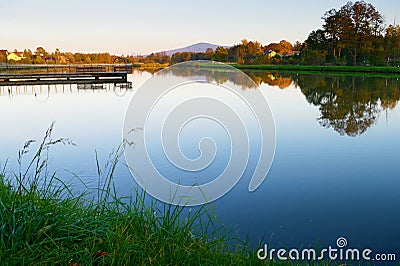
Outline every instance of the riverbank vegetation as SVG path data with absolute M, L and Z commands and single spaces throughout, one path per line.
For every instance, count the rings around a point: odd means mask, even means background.
M 285 71 L 308 72 L 323 72 L 327 73 L 331 72 L 340 73 L 350 73 L 354 76 L 354 73 L 371 74 L 400 74 L 400 68 L 395 67 L 373 66 L 342 66 L 328 65 L 324 66 L 314 65 L 247 65 L 231 64 L 236 68 L 249 71 L 250 70 L 273 71 Z
M 229 246 L 227 237 L 223 234 L 207 234 L 206 230 L 212 223 L 197 225 L 199 217 L 208 215 L 203 208 L 184 219 L 179 216 L 184 208 L 177 208 L 166 206 L 160 210 L 155 205 L 145 206 L 143 199 L 144 195 L 140 195 L 132 200 L 128 200 L 112 196 L 109 191 L 105 191 L 102 199 L 96 202 L 87 201 L 83 195 L 75 196 L 70 192 L 68 186 L 44 190 L 36 188 L 25 190 L 20 190 L 13 186 L 14 182 L 0 174 L 0 238 L 0 260 L 3 265 L 146 265 L 233 265 L 259 264 L 257 257 L 244 246 L 233 249 Z
M 106 167 L 102 168 L 97 162 L 100 183 L 97 189 L 77 194 L 55 174 L 49 174 L 47 170 L 48 159 L 47 152 L 51 146 L 62 143 L 71 144 L 69 139 L 52 139 L 53 126 L 51 125 L 31 162 L 24 168 L 24 158 L 28 155 L 34 141 L 28 141 L 19 153 L 18 161 L 21 167 L 19 173 L 7 173 L 3 170 L 0 176 L 0 259 L 2 265 L 188 265 L 241 265 L 272 264 L 271 261 L 260 262 L 247 242 L 235 240 L 231 235 L 206 206 L 190 211 L 186 208 L 157 203 L 145 199 L 145 193 L 137 192 L 133 198 L 118 197 L 113 186 L 114 170 L 118 163 L 118 159 L 121 154 L 121 148 L 112 153 Z

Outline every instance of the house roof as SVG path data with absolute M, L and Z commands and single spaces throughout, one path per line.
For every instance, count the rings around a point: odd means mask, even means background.
M 10 55 L 13 54 L 14 54 L 20 57 L 23 57 L 23 52 L 11 52 Z

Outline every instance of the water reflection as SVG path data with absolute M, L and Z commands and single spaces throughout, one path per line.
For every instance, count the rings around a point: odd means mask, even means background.
M 321 115 L 318 120 L 323 127 L 332 128 L 342 135 L 356 136 L 362 134 L 375 123 L 380 114 L 385 110 L 392 109 L 396 106 L 400 98 L 400 92 L 397 78 L 373 78 L 341 76 L 331 76 L 301 75 L 295 80 L 309 103 L 319 107 Z
M 61 94 L 66 93 L 71 94 L 75 93 L 92 91 L 93 92 L 98 92 L 102 91 L 107 92 L 113 91 L 116 96 L 122 97 L 126 94 L 128 90 L 132 90 L 132 82 L 127 82 L 125 83 L 90 83 L 68 84 L 53 84 L 31 85 L 5 86 L 0 86 L 0 97 L 4 96 L 8 96 L 12 100 L 15 96 L 22 95 L 32 95 L 36 100 L 40 102 L 47 102 L 52 94 Z
M 322 127 L 331 128 L 341 135 L 356 136 L 363 134 L 372 126 L 376 123 L 378 117 L 383 113 L 395 108 L 400 98 L 400 90 L 398 86 L 398 78 L 382 77 L 370 77 L 338 75 L 306 74 L 292 74 L 260 72 L 253 71 L 245 73 L 253 79 L 258 88 L 264 84 L 282 89 L 292 86 L 300 89 L 309 103 L 319 108 L 320 114 L 317 120 Z M 243 89 L 254 89 L 255 84 L 228 70 L 202 68 L 194 70 L 189 68 L 185 69 L 181 68 L 171 68 L 172 75 L 188 77 L 205 76 L 207 80 L 216 82 L 221 84 L 229 81 L 239 86 Z

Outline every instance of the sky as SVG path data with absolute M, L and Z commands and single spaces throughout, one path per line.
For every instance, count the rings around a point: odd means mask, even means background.
M 209 0 L 196 1 L 174 0 L 167 1 L 157 0 L 106 0 L 77 0 L 61 1 L 53 0 L 13 0 L 6 1 L 0 0 L 0 23 L 2 30 L 0 37 L 0 49 L 21 50 L 28 48 L 34 51 L 39 45 L 52 52 L 58 47 L 61 51 L 84 52 L 109 52 L 113 54 L 136 55 L 178 48 L 199 42 L 207 42 L 219 45 L 231 45 L 239 43 L 243 39 L 258 41 L 264 45 L 285 39 L 291 42 L 304 41 L 310 32 L 323 26 L 321 18 L 328 9 L 342 7 L 348 1 L 336 0 L 311 0 L 307 1 L 291 0 L 280 1 L 258 0 L 235 1 Z M 395 18 L 400 24 L 400 0 L 369 0 L 385 18 L 386 24 L 392 24 Z

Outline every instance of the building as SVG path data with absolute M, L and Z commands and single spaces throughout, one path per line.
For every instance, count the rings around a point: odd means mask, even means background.
M 25 58 L 23 54 L 23 52 L 12 52 L 7 55 L 7 60 L 11 61 L 9 60 L 19 61 Z
M 266 55 L 271 58 L 275 56 L 276 55 L 278 54 L 274 51 L 272 50 L 266 50 L 264 53 L 264 55 Z
M 285 53 L 284 52 L 283 57 L 289 57 L 298 56 L 300 55 L 300 51 L 290 51 Z

